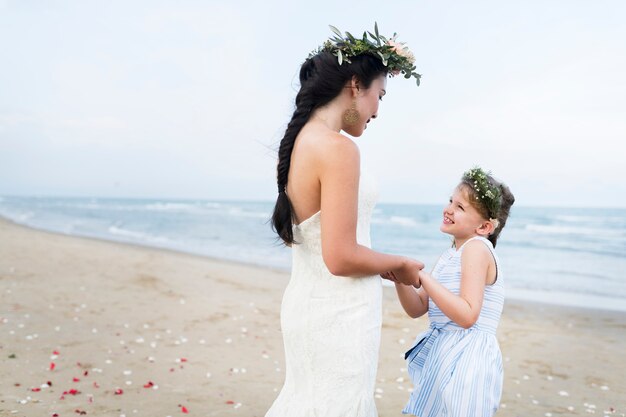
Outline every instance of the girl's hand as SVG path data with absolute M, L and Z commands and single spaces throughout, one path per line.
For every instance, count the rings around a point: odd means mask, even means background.
M 405 258 L 405 261 L 401 267 L 395 270 L 389 272 L 394 275 L 395 281 L 393 281 L 401 284 L 414 286 L 415 288 L 419 288 L 421 285 L 419 276 L 419 272 L 425 267 L 423 263 L 410 258 Z

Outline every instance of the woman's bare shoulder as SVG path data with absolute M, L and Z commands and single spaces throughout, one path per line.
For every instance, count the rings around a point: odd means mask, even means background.
M 313 129 L 303 133 L 301 140 L 302 149 L 307 149 L 307 153 L 317 159 L 319 163 L 324 164 L 335 162 L 347 161 L 345 159 L 359 159 L 359 149 L 357 145 L 353 140 L 342 134 L 328 129 Z

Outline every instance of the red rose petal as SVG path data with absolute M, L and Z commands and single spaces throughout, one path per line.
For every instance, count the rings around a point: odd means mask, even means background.
M 188 409 L 184 406 L 182 406 L 181 411 L 184 413 L 188 413 Z
M 49 368 L 50 371 L 53 371 L 54 370 L 56 366 L 54 362 L 51 362 Z
M 123 390 L 118 388 L 119 389 L 116 389 L 114 394 L 117 395 L 121 395 L 123 394 Z
M 154 383 L 150 381 L 148 383 L 144 384 L 144 388 L 152 388 L 154 385 Z
M 98 383 L 96 382 L 93 383 L 94 388 L 99 388 L 100 387 Z
M 234 404 L 234 401 L 230 400 L 226 401 L 226 405 L 227 404 L 231 405 Z
M 75 377 L 73 378 L 73 382 L 80 382 L 80 379 Z
M 88 371 L 85 371 L 83 375 L 84 376 L 88 376 Z
M 54 352 L 53 350 L 53 354 L 56 355 L 60 355 L 60 353 L 59 352 L 55 350 Z

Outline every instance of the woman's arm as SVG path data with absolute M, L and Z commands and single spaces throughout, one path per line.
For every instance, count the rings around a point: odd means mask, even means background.
M 321 190 L 321 229 L 322 253 L 325 264 L 331 273 L 338 276 L 359 277 L 377 275 L 385 271 L 397 270 L 399 274 L 413 276 L 416 280 L 418 271 L 424 267 L 422 263 L 406 257 L 386 254 L 372 250 L 357 243 L 356 236 L 358 209 L 358 195 L 360 171 L 360 156 L 356 143 L 337 133 L 336 136 L 323 141 L 323 157 L 319 158 L 319 174 Z
M 430 274 L 420 271 L 419 275 L 421 284 L 431 298 L 447 317 L 463 328 L 469 328 L 477 322 L 482 306 L 488 270 L 492 257 L 488 248 L 482 242 L 472 241 L 467 243 L 462 253 L 460 295 L 455 295 L 433 278 Z

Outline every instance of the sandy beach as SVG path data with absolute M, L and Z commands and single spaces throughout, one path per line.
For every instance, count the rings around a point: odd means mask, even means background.
M 279 315 L 282 293 L 289 277 L 285 272 L 172 252 L 43 232 L 0 220 L 0 416 L 179 416 L 263 416 L 283 383 L 284 365 Z M 505 384 L 499 416 L 625 415 L 626 411 L 626 313 L 507 301 L 498 334 L 505 363 Z M 385 288 L 383 326 L 376 398 L 380 417 L 399 416 L 411 388 L 402 357 L 417 333 L 428 326 L 426 317 L 411 321 L 400 308 L 392 288 Z

